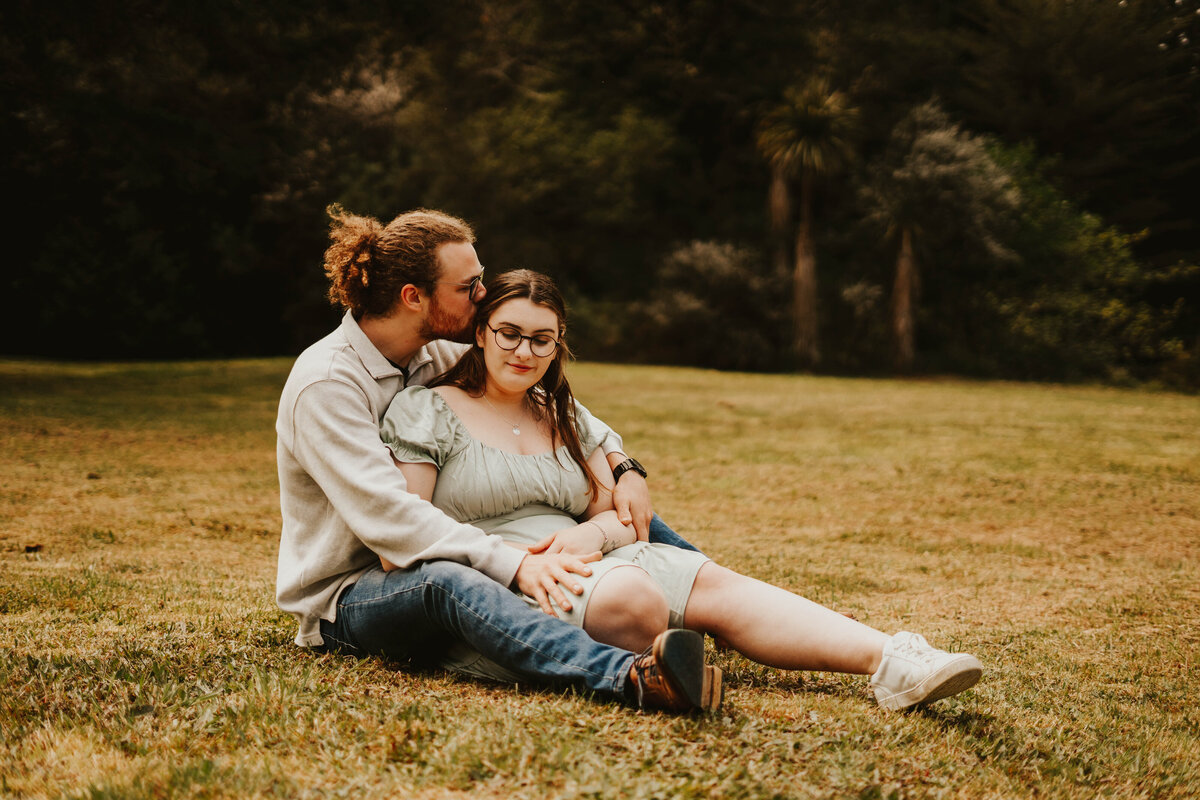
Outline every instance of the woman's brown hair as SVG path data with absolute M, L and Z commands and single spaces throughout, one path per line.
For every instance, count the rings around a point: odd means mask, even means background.
M 420 209 L 399 215 L 385 227 L 377 219 L 351 214 L 336 204 L 328 207 L 327 212 L 331 218 L 330 245 L 325 254 L 325 271 L 330 281 L 328 296 L 332 302 L 350 310 L 357 320 L 366 315 L 386 315 L 394 308 L 403 286 L 412 284 L 432 293 L 442 270 L 436 253 L 443 243 L 475 243 L 474 231 L 462 220 L 438 211 Z
M 551 278 L 535 271 L 520 269 L 498 275 L 488 285 L 484 299 L 477 308 L 475 323 L 476 336 L 471 347 L 454 366 L 431 382 L 430 386 L 451 385 L 460 388 L 473 397 L 482 397 L 486 386 L 487 372 L 482 348 L 477 343 L 480 333 L 484 332 L 493 312 L 508 300 L 523 298 L 554 311 L 558 320 L 558 344 L 552 361 L 542 378 L 527 391 L 527 400 L 536 417 L 549 423 L 552 447 L 556 452 L 559 442 L 565 445 L 573 460 L 579 464 L 588 480 L 592 501 L 597 498 L 600 487 L 586 460 L 576 425 L 574 397 L 564 372 L 564 364 L 571 357 L 566 338 L 566 308 L 561 294 Z

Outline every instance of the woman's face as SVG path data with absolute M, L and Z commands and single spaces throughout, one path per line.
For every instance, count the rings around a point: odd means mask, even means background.
M 509 392 L 525 392 L 542 378 L 557 355 L 557 346 L 545 356 L 534 355 L 533 349 L 540 349 L 559 339 L 559 318 L 553 309 L 534 303 L 526 298 L 514 298 L 503 303 L 494 310 L 484 326 L 477 333 L 476 343 L 482 348 L 489 383 L 496 388 Z M 506 350 L 514 340 L 518 343 L 514 349 Z

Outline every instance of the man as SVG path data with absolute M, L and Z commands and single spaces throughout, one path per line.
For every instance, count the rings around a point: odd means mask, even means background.
M 720 670 L 703 665 L 703 640 L 691 631 L 668 630 L 642 656 L 595 642 L 579 629 L 528 607 L 509 587 L 545 604 L 548 597 L 569 608 L 567 593 L 580 593 L 571 576 L 590 573 L 588 564 L 601 556 L 521 552 L 473 527 L 456 522 L 406 489 L 405 481 L 379 438 L 378 425 L 393 396 L 407 385 L 422 385 L 456 361 L 472 326 L 475 304 L 485 293 L 472 230 L 463 221 L 438 212 L 421 210 L 401 215 L 387 225 L 333 208 L 332 244 L 325 258 L 331 299 L 348 309 L 339 328 L 306 350 L 295 363 L 282 394 L 276 428 L 283 523 L 277 579 L 277 602 L 299 620 L 298 645 L 429 661 L 467 673 L 496 674 L 495 664 L 517 677 L 575 686 L 648 707 L 669 710 L 714 709 L 720 705 Z M 644 535 L 652 515 L 641 466 L 626 458 L 614 433 L 603 445 L 618 480 L 614 494 L 619 513 Z M 380 555 L 401 568 L 384 572 Z M 481 658 L 494 666 L 479 669 Z

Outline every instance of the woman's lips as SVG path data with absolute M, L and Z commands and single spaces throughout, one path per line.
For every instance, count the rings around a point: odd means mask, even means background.
M 509 366 L 516 371 L 522 373 L 526 373 L 533 370 L 533 367 L 524 365 L 509 363 Z

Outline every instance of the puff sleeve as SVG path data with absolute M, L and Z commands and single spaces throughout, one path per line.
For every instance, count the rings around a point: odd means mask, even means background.
M 574 422 L 579 435 L 581 447 L 585 459 L 613 433 L 609 427 L 591 414 L 585 407 L 577 403 L 574 406 Z
M 457 427 L 452 413 L 438 393 L 425 387 L 410 387 L 396 395 L 382 418 L 379 435 L 396 460 L 405 463 L 432 463 L 440 469 L 454 448 L 457 440 Z

